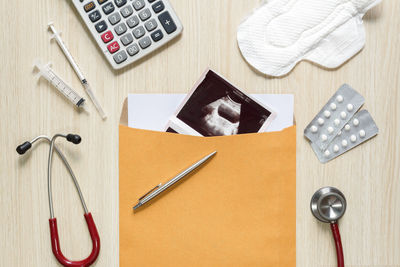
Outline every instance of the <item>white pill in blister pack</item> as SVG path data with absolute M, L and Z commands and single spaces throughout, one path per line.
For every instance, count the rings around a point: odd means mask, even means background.
M 328 145 L 326 149 L 322 151 L 315 143 L 311 143 L 312 148 L 320 161 L 324 163 L 329 161 L 337 157 L 351 149 L 372 138 L 378 134 L 378 128 L 371 116 L 367 110 L 361 110 L 360 112 L 356 113 L 352 119 L 353 124 L 347 124 L 345 127 L 346 129 L 336 136 L 334 138 Z
M 344 83 L 329 100 L 327 103 L 304 130 L 304 135 L 322 151 L 325 151 L 327 147 L 343 127 L 345 126 L 364 103 L 364 98 L 357 92 L 348 85 Z

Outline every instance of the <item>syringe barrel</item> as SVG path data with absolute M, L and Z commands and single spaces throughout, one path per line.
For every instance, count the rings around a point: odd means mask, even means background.
M 52 84 L 53 87 L 57 89 L 60 93 L 62 93 L 64 97 L 76 106 L 81 108 L 84 104 L 85 100 L 80 96 L 67 84 L 50 68 L 50 64 L 45 65 L 41 65 L 39 62 L 35 63 L 35 67 L 39 69 L 40 72 L 38 74 L 43 77 Z

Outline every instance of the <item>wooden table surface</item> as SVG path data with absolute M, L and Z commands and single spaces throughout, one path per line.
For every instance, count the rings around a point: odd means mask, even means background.
M 259 0 L 205 0 L 201 1 L 171 0 L 185 28 L 180 38 L 135 65 L 120 71 L 112 70 L 82 23 L 72 4 L 65 0 L 3 1 L 0 16 L 2 26 L 0 57 L 2 64 L 0 74 L 0 151 L 0 266 L 58 266 L 51 250 L 48 224 L 49 212 L 47 194 L 47 168 L 48 146 L 44 143 L 35 146 L 35 150 L 22 157 L 15 152 L 15 146 L 40 134 L 52 135 L 56 133 L 79 133 L 83 139 L 81 145 L 75 146 L 60 140 L 60 147 L 64 151 L 76 173 L 88 206 L 96 221 L 102 242 L 101 254 L 95 266 L 118 266 L 118 125 L 123 100 L 130 93 L 186 93 L 206 68 L 210 67 L 223 75 L 234 84 L 250 93 L 291 93 L 295 95 L 295 116 L 298 127 L 297 134 L 297 266 L 336 266 L 336 257 L 329 226 L 316 221 L 310 213 L 309 202 L 314 191 L 323 186 L 331 185 L 340 188 L 347 196 L 348 210 L 340 223 L 347 266 L 400 266 L 400 85 L 399 77 L 400 51 L 400 0 L 387 0 L 366 14 L 364 21 L 367 35 L 365 49 L 337 70 L 326 70 L 308 62 L 302 62 L 285 78 L 268 78 L 253 71 L 242 58 L 236 42 L 236 30 L 240 22 L 259 4 Z M 364 108 L 369 110 L 380 129 L 379 135 L 367 143 L 324 165 L 318 162 L 303 134 L 303 129 L 342 83 L 349 83 L 367 99 Z M 89 102 L 91 115 L 79 114 L 45 82 L 38 82 L 31 70 L 35 59 L 53 62 L 54 69 L 80 93 L 85 95 L 75 74 L 57 45 L 49 42 L 50 35 L 45 28 L 51 19 L 63 34 L 63 38 L 93 87 L 110 118 L 103 122 Z M 70 177 L 60 162 L 55 159 L 53 174 L 54 211 L 58 221 L 62 249 L 67 256 L 76 259 L 85 258 L 92 248 L 79 200 Z

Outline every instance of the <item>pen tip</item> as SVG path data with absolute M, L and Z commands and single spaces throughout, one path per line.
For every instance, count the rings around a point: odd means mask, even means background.
M 135 210 L 139 208 L 139 207 L 143 205 L 140 203 L 139 203 L 133 207 L 133 210 Z

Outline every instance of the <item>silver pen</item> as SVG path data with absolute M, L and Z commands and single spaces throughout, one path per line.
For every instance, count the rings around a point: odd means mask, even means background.
M 138 202 L 133 208 L 135 210 L 151 200 L 176 183 L 182 179 L 190 173 L 196 169 L 213 156 L 218 152 L 214 151 L 197 162 L 192 165 L 188 168 L 180 173 L 176 176 L 168 181 L 164 184 L 161 184 L 161 183 L 153 188 L 139 199 Z

